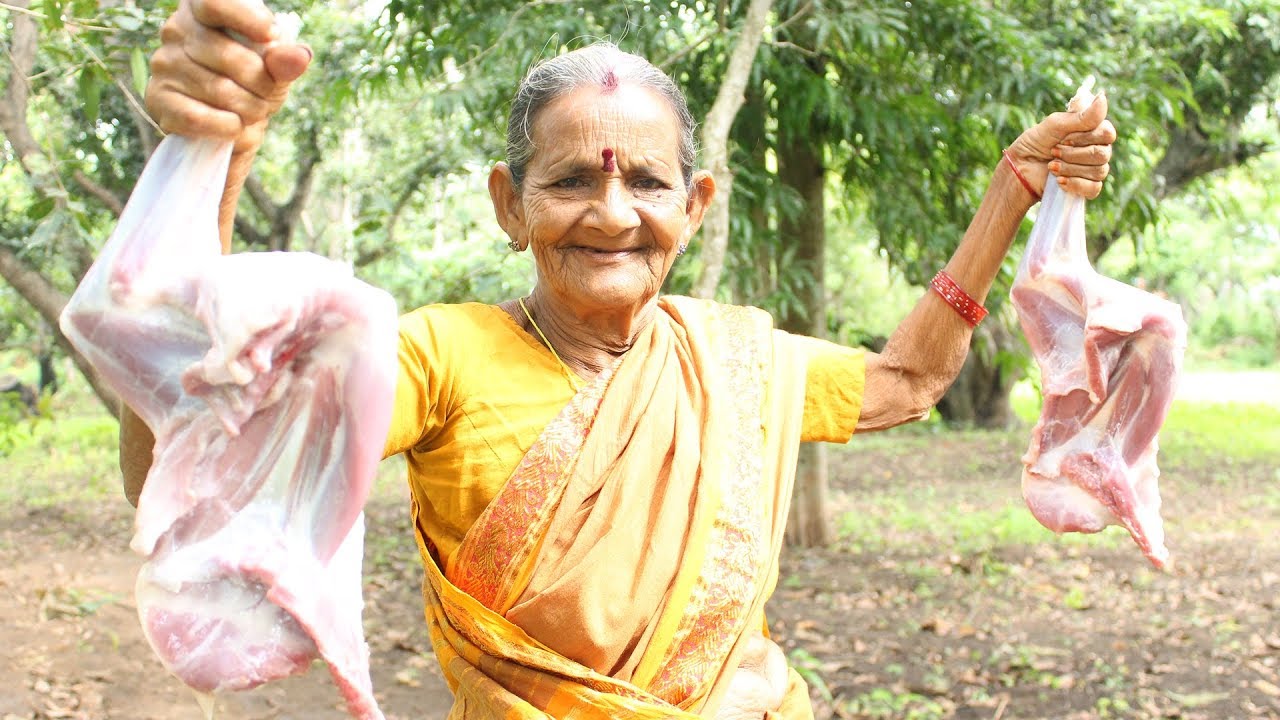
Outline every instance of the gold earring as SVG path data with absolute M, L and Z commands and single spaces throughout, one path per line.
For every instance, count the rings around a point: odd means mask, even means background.
M 521 252 L 522 249 L 518 242 L 514 239 L 508 241 L 507 245 L 512 252 Z

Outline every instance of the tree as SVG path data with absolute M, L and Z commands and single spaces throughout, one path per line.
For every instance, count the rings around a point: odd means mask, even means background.
M 1272 0 L 1249 2 L 1174 2 L 1141 7 L 1109 2 L 1057 3 L 1053 7 L 1010 4 L 1009 9 L 1024 27 L 1052 27 L 1038 35 L 1044 55 L 1081 68 L 1080 73 L 1098 72 L 1109 90 L 1115 121 L 1122 134 L 1112 163 L 1113 173 L 1103 197 L 1090 204 L 1089 255 L 1095 262 L 1120 239 L 1141 237 L 1147 227 L 1161 221 L 1160 202 L 1185 191 L 1210 174 L 1245 162 L 1276 146 L 1276 137 L 1249 137 L 1244 128 L 1251 111 L 1265 107 L 1280 87 L 1280 27 L 1275 22 L 1280 5 Z M 1013 316 L 1007 312 L 990 317 L 955 385 L 939 406 L 945 419 L 986 427 L 1005 427 L 1013 420 L 1008 399 L 1009 390 L 1029 365 Z M 997 311 L 1004 301 L 1013 270 L 1012 263 L 992 294 Z M 1125 28 L 1126 32 L 1099 32 L 1099 28 Z
M 729 144 L 732 125 L 745 100 L 745 90 L 771 5 L 771 0 L 752 0 L 742 24 L 714 103 L 703 124 L 702 162 L 717 180 L 717 188 L 712 205 L 703 223 L 701 256 L 702 270 L 692 292 L 695 297 L 714 298 L 719 287 L 729 240 L 730 228 L 730 207 L 735 176 L 729 162 Z
M 306 249 L 351 259 L 359 272 L 395 293 L 403 305 L 467 298 L 499 299 L 527 277 L 528 266 L 503 252 L 480 191 L 458 191 L 501 155 L 506 102 L 520 74 L 537 59 L 590 38 L 606 37 L 652 59 L 676 78 L 703 124 L 705 160 L 722 166 L 720 216 L 709 219 L 702 253 L 679 262 L 668 287 L 763 306 L 796 332 L 863 338 L 885 321 L 831 300 L 849 271 L 827 257 L 844 257 L 849 225 L 872 237 L 889 270 L 920 286 L 946 260 L 971 216 L 1001 149 L 1027 124 L 1060 106 L 1082 76 L 1095 72 L 1109 91 L 1121 137 L 1105 196 L 1090 206 L 1091 250 L 1095 257 L 1159 220 L 1159 201 L 1194 187 L 1197 179 L 1256 156 L 1275 143 L 1275 135 L 1250 135 L 1245 119 L 1277 91 L 1277 0 L 1179 0 L 1139 7 L 1108 0 L 1070 0 L 1051 4 L 965 1 L 871 6 L 846 0 L 769 2 L 634 1 L 588 6 L 557 0 L 391 1 L 379 16 L 355 0 L 326 4 L 289 0 L 272 6 L 306 14 L 306 35 L 319 52 L 260 154 L 235 226 L 240 247 Z M 173 0 L 143 9 L 110 0 L 25 0 L 1 6 L 6 57 L 0 118 L 6 167 L 0 174 L 0 274 L 51 324 L 109 228 L 158 135 L 136 100 L 146 73 L 145 54 Z M 993 312 L 976 336 L 968 364 L 939 408 L 950 421 L 998 426 L 1008 422 L 1008 390 L 1029 362 L 1010 312 L 1001 308 L 1015 264 L 1011 259 L 989 302 Z M 729 237 L 722 274 L 713 237 Z M 823 488 L 800 481 L 800 492 L 821 499 Z M 751 69 L 741 87 L 730 67 Z
M 826 288 L 824 283 L 826 235 L 826 169 L 823 146 L 812 142 L 813 132 L 821 135 L 823 119 L 820 115 L 805 116 L 790 112 L 779 117 L 778 179 L 785 186 L 794 191 L 803 204 L 804 212 L 780 215 L 779 232 L 795 249 L 794 259 L 798 267 L 810 277 L 800 289 L 797 307 L 780 318 L 780 326 L 789 332 L 821 338 L 826 336 Z M 827 510 L 828 482 L 828 462 L 826 446 L 820 443 L 804 443 L 799 451 L 797 473 L 791 511 L 787 527 L 788 543 L 804 546 L 826 545 L 835 539 Z
M 774 235 L 772 262 L 765 272 L 737 273 L 755 287 L 754 294 L 778 298 L 775 308 L 784 329 L 823 338 L 831 328 L 827 302 L 826 226 L 838 213 L 828 211 L 827 195 L 833 185 L 846 192 L 846 202 L 858 207 L 903 209 L 916 208 L 911 221 L 919 226 L 922 214 L 942 228 L 915 229 L 908 241 L 939 254 L 949 252 L 961 234 L 945 210 L 964 201 L 963 196 L 938 198 L 935 193 L 952 189 L 938 178 L 931 187 L 919 188 L 919 178 L 939 177 L 966 160 L 965 146 L 988 141 L 986 134 L 960 133 L 955 126 L 971 117 L 972 108 L 952 107 L 938 99 L 940 53 L 937 41 L 911 24 L 960 24 L 953 15 L 975 26 L 983 20 L 973 8 L 919 10 L 896 7 L 867 8 L 849 3 L 834 3 L 814 9 L 810 4 L 779 4 L 780 26 L 763 62 L 758 95 L 763 97 L 772 133 L 764 133 L 776 163 L 776 182 L 785 192 L 777 193 L 772 216 L 756 220 L 758 235 Z M 833 534 L 826 508 L 826 468 L 821 446 L 804 447 L 789 526 L 789 540 L 802 544 L 824 544 Z M 965 46 L 974 35 L 951 31 L 956 46 Z M 742 130 L 759 140 L 760 130 L 743 124 Z M 760 257 L 759 243 L 743 250 Z M 884 187 L 912 189 L 885 194 Z M 915 264 L 902 253 L 902 264 Z M 893 251 L 902 246 L 885 243 Z
M 147 78 L 146 56 L 175 0 L 138 7 L 130 2 L 79 0 L 23 0 L 1 6 L 3 53 L 8 62 L 0 65 L 0 131 L 5 142 L 0 151 L 21 173 L 0 173 L 4 212 L 0 216 L 0 274 L 50 330 L 58 347 L 73 360 L 110 413 L 118 413 L 118 398 L 59 332 L 58 318 L 76 284 L 86 272 L 101 241 L 108 236 L 140 171 L 160 135 L 139 101 Z M 322 221 L 324 208 L 313 204 L 314 189 L 343 185 L 325 170 L 325 161 L 348 135 L 338 120 L 355 100 L 349 68 L 362 67 L 372 74 L 378 66 L 368 60 L 367 33 L 350 19 L 361 3 L 316 4 L 297 2 L 277 9 L 306 11 L 309 40 L 327 50 L 297 89 L 288 110 L 278 117 L 247 185 L 236 223 L 238 245 L 250 249 L 290 249 L 299 245 L 340 257 L 356 251 L 354 236 L 363 203 L 340 191 L 350 212 L 343 223 Z M 409 155 L 406 142 L 377 148 Z M 404 186 L 405 198 L 422 186 L 418 181 Z M 384 192 L 364 186 L 367 195 Z
M 77 281 L 91 264 L 92 250 L 85 240 L 87 230 L 99 222 L 101 214 L 70 194 L 68 187 L 77 187 L 109 212 L 118 213 L 123 204 L 114 188 L 90 177 L 86 171 L 69 163 L 60 163 L 37 141 L 30 124 L 33 85 L 30 81 L 39 56 L 39 19 L 48 28 L 72 29 L 65 36 L 71 42 L 53 48 L 43 56 L 48 59 L 60 53 L 82 56 L 79 86 L 86 102 L 82 105 L 85 115 L 98 115 L 102 75 L 111 73 L 108 52 L 113 43 L 81 39 L 79 31 L 83 26 L 66 20 L 64 15 L 93 8 L 84 2 L 54 8 L 60 12 L 54 16 L 32 9 L 29 0 L 18 0 L 8 7 L 6 42 L 9 66 L 4 78 L 4 94 L 0 102 L 0 131 L 5 137 L 8 152 L 15 158 L 28 179 L 31 196 L 25 215 L 41 222 L 28 237 L 10 236 L 9 232 L 24 226 L 9 227 L 0 245 L 0 274 L 48 323 L 59 346 L 72 357 L 97 395 L 114 415 L 118 410 L 118 399 L 93 368 L 74 351 L 56 324 L 69 295 L 47 274 L 37 268 L 57 255 L 65 257 L 64 269 Z M 56 144 L 79 148 L 94 144 L 85 132 L 57 138 Z M 137 19 L 127 9 L 108 8 L 117 19 Z M 128 94 L 125 76 L 114 76 Z M 106 162 L 107 169 L 117 164 Z
M 1076 14 L 1101 21 L 1074 23 L 1063 33 L 1057 4 L 1051 24 L 1043 6 L 992 6 L 982 3 L 918 4 L 908 8 L 867 8 L 836 2 L 814 9 L 778 4 L 779 15 L 798 25 L 778 34 L 761 59 L 760 86 L 748 95 L 761 96 L 777 137 L 752 125 L 740 124 L 739 146 L 768 141 L 776 159 L 778 184 L 796 192 L 776 195 L 774 212 L 742 223 L 755 228 L 757 238 L 778 235 L 765 254 L 759 241 L 741 247 L 733 277 L 753 288 L 737 296 L 774 298 L 780 318 L 814 315 L 829 324 L 790 326 L 816 335 L 833 328 L 845 336 L 859 335 L 840 326 L 859 321 L 844 308 L 824 308 L 823 278 L 839 269 L 824 267 L 821 223 L 826 214 L 824 197 L 811 187 L 826 167 L 837 173 L 847 206 L 866 208 L 888 262 L 919 285 L 944 263 L 974 211 L 999 151 L 1019 131 L 1064 102 L 1074 89 L 1063 77 L 1079 79 L 1100 64 L 1114 99 L 1130 86 L 1133 100 L 1118 103 L 1117 124 L 1137 126 L 1134 134 L 1146 141 L 1157 127 L 1182 121 L 1184 108 L 1196 104 L 1176 68 L 1199 67 L 1207 57 L 1228 58 L 1222 47 L 1182 57 L 1152 43 L 1152 37 L 1180 37 L 1191 27 L 1223 25 L 1218 13 L 1186 20 L 1184 10 L 1153 16 L 1137 40 L 1125 32 L 1100 32 L 1123 6 L 1093 2 Z M 1015 264 L 1012 258 L 990 302 L 996 312 L 977 332 L 965 369 L 938 408 L 949 420 L 989 427 L 1005 427 L 1014 420 L 1007 397 L 1029 362 L 1011 313 L 1000 311 Z M 1151 221 L 1158 195 L 1130 179 L 1121 191 L 1094 204 L 1092 226 L 1101 238 L 1117 235 L 1119 227 L 1139 229 Z M 798 480 L 792 539 L 826 537 L 830 532 L 821 511 L 805 511 L 822 503 L 801 500 L 825 497 L 820 462 L 814 461 Z M 1147 147 L 1140 143 L 1119 149 L 1116 168 L 1142 167 Z M 1123 67 L 1116 58 L 1130 51 L 1144 61 Z M 1202 37 L 1223 40 L 1232 34 L 1221 30 Z M 792 216 L 787 207 L 798 199 L 801 210 Z M 761 256 L 773 254 L 762 275 Z M 784 280 L 783 264 L 794 273 Z

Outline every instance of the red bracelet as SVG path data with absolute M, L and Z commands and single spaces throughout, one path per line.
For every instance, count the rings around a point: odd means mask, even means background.
M 1023 174 L 1019 170 L 1016 166 L 1009 151 L 1006 149 L 1001 152 L 1005 160 L 1012 171 L 1024 187 L 1037 201 L 1041 199 L 1041 193 L 1037 192 Z
M 933 278 L 930 283 L 930 287 L 942 297 L 971 327 L 975 327 L 987 316 L 988 312 L 985 308 L 966 293 L 945 270 L 940 270 Z

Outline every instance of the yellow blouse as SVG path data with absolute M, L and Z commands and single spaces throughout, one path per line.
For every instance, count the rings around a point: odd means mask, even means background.
M 504 310 L 492 305 L 473 303 L 457 305 L 430 305 L 403 315 L 400 322 L 399 375 L 386 456 L 405 452 L 410 488 L 423 527 L 417 528 L 435 546 L 446 573 L 464 535 L 495 496 L 547 424 L 569 403 L 575 392 L 558 360 L 535 338 L 522 330 Z M 803 441 L 847 442 L 852 435 L 861 409 L 865 368 L 863 351 L 801 336 L 782 335 L 788 341 L 809 346 Z

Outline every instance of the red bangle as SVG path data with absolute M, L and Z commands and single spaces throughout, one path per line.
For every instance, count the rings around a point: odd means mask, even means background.
M 985 308 L 966 293 L 945 270 L 940 270 L 933 278 L 930 283 L 930 287 L 952 307 L 971 327 L 975 327 L 987 316 L 988 312 Z
M 1006 149 L 1001 152 L 1005 160 L 1012 171 L 1024 187 L 1037 201 L 1041 199 L 1041 193 L 1037 192 L 1023 174 L 1019 170 L 1016 166 L 1009 151 Z

